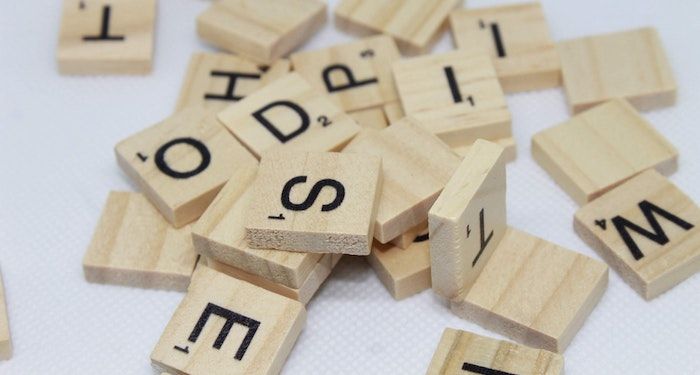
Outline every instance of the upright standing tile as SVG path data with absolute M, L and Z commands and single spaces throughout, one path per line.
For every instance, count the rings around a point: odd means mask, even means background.
M 384 105 L 384 112 L 388 123 L 391 124 L 395 123 L 405 117 L 405 114 L 402 107 L 401 102 L 397 100 L 397 101 L 389 103 Z
M 444 332 L 429 366 L 427 375 L 457 374 L 466 374 L 471 373 L 493 375 L 534 374 L 541 375 L 558 375 L 564 373 L 564 359 L 562 355 L 539 349 L 535 349 L 505 341 L 498 340 L 463 331 L 447 328 Z
M 649 110 L 675 104 L 677 86 L 657 32 L 652 28 L 643 28 L 634 30 L 581 38 L 558 43 L 558 49 L 561 60 L 564 86 L 572 112 L 577 113 L 608 100 L 616 98 L 625 98 L 639 110 Z
M 507 137 L 512 137 L 511 126 L 511 116 L 493 64 L 487 55 L 474 56 L 464 51 L 457 50 L 445 53 L 408 59 L 395 63 L 393 70 L 399 95 L 406 115 L 415 119 L 417 123 L 437 136 L 452 147 L 468 147 L 478 138 L 494 141 Z
M 439 37 L 444 28 L 446 19 L 450 11 L 462 3 L 462 0 L 342 0 L 335 10 L 336 25 L 340 28 L 364 34 L 371 33 L 383 33 L 392 36 L 404 52 L 411 54 L 425 53 Z
M 298 52 L 292 55 L 291 59 L 295 71 L 301 75 L 319 91 L 328 93 L 332 100 L 346 111 L 352 111 L 380 106 L 397 100 L 391 68 L 392 64 L 401 58 L 400 54 L 393 40 L 389 36 L 379 35 L 319 50 Z
M 668 180 L 653 170 L 649 170 L 631 179 L 581 208 L 576 214 L 574 225 L 576 232 L 608 262 L 640 295 L 649 300 L 668 290 L 700 270 L 700 217 L 700 208 L 687 196 Z
M 358 133 L 360 129 L 358 125 L 326 96 L 314 89 L 297 73 L 290 73 L 257 91 L 239 102 L 235 106 L 231 106 L 219 113 L 218 118 L 240 141 L 259 158 L 264 152 L 275 150 L 332 151 L 340 149 Z
M 293 289 L 300 289 L 323 254 L 314 253 L 292 252 L 273 250 L 251 249 L 245 239 L 245 222 L 254 189 L 252 185 L 255 176 L 252 174 L 231 180 L 226 184 L 206 211 L 193 227 L 192 233 L 195 250 L 210 260 L 235 267 L 247 273 Z
M 392 244 L 381 244 L 375 241 L 372 251 L 367 259 L 382 283 L 396 300 L 400 300 L 421 292 L 431 287 L 429 244 L 427 227 L 422 232 L 412 240 L 410 245 L 404 249 Z
M 379 242 L 386 243 L 428 219 L 428 211 L 459 164 L 460 158 L 435 136 L 418 126 L 411 119 L 405 119 L 381 131 L 366 131 L 350 143 L 343 152 L 375 155 L 382 157 L 383 185 L 375 224 L 374 235 Z
M 204 52 L 192 54 L 186 74 L 180 93 L 177 105 L 178 110 L 191 106 L 198 106 L 220 110 L 233 103 L 237 102 L 256 90 L 289 72 L 290 68 L 289 60 L 281 59 L 269 66 L 258 65 L 250 61 L 231 54 L 221 53 L 209 53 Z
M 561 66 L 556 47 L 550 36 L 549 29 L 542 7 L 539 3 L 518 4 L 483 8 L 458 9 L 450 14 L 450 24 L 454 42 L 459 49 L 474 55 L 485 54 L 491 55 L 503 89 L 507 92 L 516 92 L 561 86 Z
M 298 301 L 306 305 L 320 288 L 342 257 L 342 254 L 323 254 L 319 261 L 315 264 L 311 272 L 303 282 L 300 287 L 296 288 L 277 283 L 267 278 L 257 275 L 249 273 L 238 268 L 212 259 L 208 259 L 208 266 L 218 271 L 281 295 Z
M 305 323 L 306 313 L 304 306 L 300 303 L 203 266 L 198 268 L 193 277 L 188 293 L 178 307 L 151 355 L 152 364 L 159 370 L 179 374 L 200 375 L 238 375 L 279 374 Z
M 9 325 L 9 317 L 6 305 L 5 295 L 2 277 L 2 274 L 0 274 L 0 360 L 9 360 L 12 356 L 13 351 L 10 332 Z
M 635 175 L 647 169 L 655 168 L 665 174 L 673 173 L 677 168 L 678 151 L 624 100 L 614 100 L 573 117 L 567 122 L 540 132 L 532 137 L 532 153 L 534 158 L 573 199 L 580 204 L 590 201 Z
M 283 1 L 269 0 L 222 0 L 213 3 L 210 7 L 197 18 L 197 32 L 201 38 L 218 47 L 261 63 L 268 64 L 285 55 L 302 43 L 322 27 L 326 20 L 326 3 L 318 0 L 287 0 Z
M 178 229 L 173 228 L 142 194 L 127 192 L 111 192 L 108 198 L 88 249 L 83 259 L 83 267 L 86 279 L 90 282 L 182 291 L 186 290 L 197 259 L 191 240 L 191 232 L 189 226 Z
M 247 213 L 246 236 L 249 246 L 255 248 L 311 252 L 368 255 L 370 251 L 379 196 L 381 192 L 381 159 L 377 156 L 333 153 L 308 153 L 297 152 L 266 156 L 261 160 L 260 169 L 254 187 L 253 197 Z
M 506 138 L 501 138 L 492 142 L 497 144 L 504 149 L 504 159 L 506 162 L 510 162 L 514 161 L 517 157 L 517 146 L 513 137 Z M 457 154 L 461 156 L 466 156 L 469 152 L 473 145 L 452 147 L 452 150 Z
M 156 0 L 64 0 L 57 55 L 59 73 L 64 74 L 145 74 L 151 71 L 153 51 L 154 28 L 156 13 Z
M 224 184 L 234 173 L 247 173 L 256 167 L 258 161 L 216 120 L 216 114 L 200 107 L 192 107 L 178 112 L 165 120 L 120 142 L 115 148 L 118 163 L 126 173 L 139 184 L 144 193 L 174 227 L 180 227 L 197 219 L 211 202 Z
M 503 148 L 487 141 L 478 140 L 459 166 L 430 210 L 429 216 L 430 247 L 432 286 L 436 293 L 450 299 L 469 290 L 504 236 L 507 227 L 506 218 L 506 175 Z
M 465 319 L 472 320 L 486 328 L 526 345 L 561 353 L 571 341 L 601 297 L 607 285 L 608 268 L 605 264 L 513 228 L 509 228 L 468 292 L 452 301 L 452 312 Z
M 368 128 L 377 130 L 381 130 L 389 125 L 387 122 L 383 108 L 379 107 L 380 108 L 371 108 L 347 113 L 357 122 L 360 127 L 364 128 Z

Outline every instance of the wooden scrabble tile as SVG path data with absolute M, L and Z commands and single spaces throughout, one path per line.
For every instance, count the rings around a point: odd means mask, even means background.
M 405 249 L 414 243 L 414 240 L 423 233 L 427 233 L 428 222 L 426 221 L 410 229 L 406 232 L 398 236 L 390 241 L 391 244 L 400 248 Z
M 251 201 L 253 190 L 252 183 L 255 176 L 251 175 L 240 179 L 232 179 L 224 186 L 219 194 L 206 211 L 193 227 L 193 240 L 196 251 L 213 261 L 234 266 L 242 271 L 293 289 L 300 289 L 311 273 L 323 254 L 273 250 L 251 249 L 245 239 L 245 219 Z
M 335 10 L 335 20 L 336 26 L 347 31 L 363 34 L 374 33 L 383 33 L 391 36 L 396 40 L 403 52 L 410 54 L 426 53 L 437 40 L 446 26 L 446 19 L 450 11 L 462 3 L 462 0 L 385 0 L 381 1 L 371 0 L 342 0 Z
M 381 131 L 366 130 L 346 147 L 343 152 L 375 155 L 382 157 L 383 185 L 375 224 L 374 237 L 381 243 L 386 243 L 414 227 L 427 220 L 428 211 L 459 164 L 460 158 L 455 154 L 439 139 L 414 123 L 411 119 L 406 118 Z
M 466 374 L 470 373 L 479 374 L 502 375 L 524 374 L 557 375 L 564 373 L 564 356 L 546 350 L 536 349 L 501 340 L 494 339 L 455 329 L 446 328 L 443 334 L 430 364 L 427 375 L 455 374 Z
M 389 124 L 395 123 L 405 117 L 405 114 L 402 107 L 401 103 L 397 99 L 397 101 L 390 103 L 384 105 L 384 112 L 386 117 Z
M 223 53 L 211 53 L 201 52 L 192 55 L 180 93 L 177 105 L 178 110 L 191 106 L 198 106 L 220 110 L 231 104 L 236 102 L 263 86 L 288 73 L 291 66 L 289 60 L 284 59 L 278 60 L 270 66 L 260 66 L 251 61 L 234 55 Z
M 468 292 L 451 302 L 452 311 L 463 319 L 472 320 L 486 328 L 523 344 L 560 353 L 565 349 L 600 299 L 607 285 L 608 268 L 605 264 L 513 228 L 508 228 L 506 233 Z
M 252 274 L 230 265 L 222 263 L 212 259 L 208 259 L 208 266 L 218 271 L 276 293 L 291 299 L 296 300 L 306 305 L 316 293 L 335 267 L 342 257 L 342 254 L 323 254 L 319 261 L 314 266 L 311 272 L 299 288 L 294 288 L 281 284 L 279 284 L 267 278 Z
M 154 28 L 156 13 L 156 0 L 64 0 L 57 52 L 58 69 L 61 74 L 145 74 L 151 71 L 153 51 Z
M 506 138 L 512 138 L 511 121 L 511 113 L 506 107 L 465 112 L 459 105 L 446 108 L 421 112 L 410 115 L 420 125 L 435 135 L 452 148 L 471 146 L 478 139 L 483 139 L 491 141 L 495 141 Z
M 561 85 L 561 66 L 556 47 L 550 36 L 548 25 L 541 5 L 537 2 L 482 8 L 457 9 L 450 14 L 450 24 L 454 43 L 460 49 L 473 55 L 486 54 L 491 56 L 504 91 L 515 92 L 548 88 Z
M 470 112 L 500 108 L 506 108 L 507 104 L 492 62 L 490 57 L 486 55 L 474 56 L 464 51 L 457 50 L 444 53 L 424 56 L 401 60 L 393 64 L 393 70 L 396 85 L 404 111 L 408 116 L 423 111 L 443 109 L 451 107 L 451 115 L 455 115 L 457 111 Z
M 638 175 L 581 208 L 575 215 L 574 227 L 577 233 L 607 261 L 622 277 L 628 284 L 647 300 L 652 299 L 673 287 L 700 270 L 700 230 L 697 226 L 700 222 L 700 208 L 686 195 L 667 179 L 654 170 L 649 170 Z
M 103 212 L 88 249 L 83 259 L 83 268 L 87 281 L 97 283 L 125 285 L 129 286 L 183 291 L 187 289 L 197 258 L 191 239 L 191 232 L 189 226 L 178 229 L 173 228 L 142 194 L 129 192 L 111 192 L 104 207 Z
M 665 174 L 672 174 L 677 168 L 678 151 L 624 100 L 613 100 L 578 115 L 564 123 L 540 132 L 532 137 L 532 156 L 572 198 L 580 204 L 590 201 L 635 175 L 647 169 L 654 168 Z
M 285 55 L 302 43 L 322 27 L 326 20 L 326 2 L 315 0 L 286 0 L 281 2 L 274 0 L 223 0 L 215 2 L 197 18 L 197 31 L 200 37 L 215 46 L 261 63 L 268 64 Z
M 290 73 L 266 86 L 219 113 L 218 118 L 240 141 L 259 158 L 264 152 L 275 150 L 333 151 L 340 149 L 359 132 L 360 127 L 325 95 L 314 89 L 297 73 Z
M 13 351 L 11 338 L 9 326 L 9 317 L 6 305 L 5 295 L 3 282 L 2 278 L 2 274 L 0 274 L 0 360 L 8 360 L 12 357 Z
M 516 160 L 517 156 L 517 145 L 514 138 L 510 137 L 506 137 L 508 138 L 503 138 L 491 141 L 501 146 L 504 150 L 504 160 L 508 163 Z M 452 150 L 457 154 L 463 157 L 467 155 L 472 145 L 462 146 L 452 147 Z
M 348 115 L 355 120 L 360 127 L 373 129 L 380 130 L 387 127 L 388 125 L 387 119 L 386 119 L 383 108 L 372 108 L 350 112 L 349 111 Z
M 566 41 L 558 42 L 558 50 L 561 60 L 564 86 L 572 112 L 577 113 L 608 100 L 616 98 L 625 98 L 640 111 L 675 105 L 677 86 L 657 32 L 652 27 L 594 36 Z
M 180 227 L 197 219 L 211 202 L 225 182 L 235 173 L 242 170 L 249 171 L 257 166 L 257 160 L 217 121 L 216 114 L 201 107 L 191 107 L 176 113 L 165 120 L 120 142 L 115 148 L 118 163 L 126 173 L 141 187 L 148 198 L 175 227 Z
M 200 375 L 247 374 L 278 374 L 306 322 L 306 311 L 301 303 L 287 298 L 205 267 L 200 267 L 194 274 L 188 293 L 178 307 L 151 355 L 151 362 L 158 370 L 178 374 Z
M 431 287 L 429 244 L 427 227 L 420 234 L 414 237 L 410 245 L 404 249 L 392 244 L 381 244 L 375 241 L 372 251 L 367 259 L 381 281 L 393 297 L 398 301 L 423 291 Z
M 484 140 L 477 140 L 449 181 L 429 212 L 430 251 L 432 271 L 432 287 L 437 294 L 451 299 L 469 290 L 486 264 L 506 232 L 506 173 L 502 147 Z
M 379 35 L 319 50 L 298 52 L 290 56 L 295 70 L 320 92 L 328 93 L 329 97 L 339 106 L 346 111 L 352 111 L 374 107 L 397 100 L 391 68 L 392 64 L 402 58 L 391 36 Z
M 327 153 L 295 152 L 263 157 L 254 187 L 253 197 L 246 216 L 246 239 L 250 247 L 263 249 L 359 255 L 368 255 L 371 247 L 378 201 L 381 191 L 381 158 L 370 155 Z

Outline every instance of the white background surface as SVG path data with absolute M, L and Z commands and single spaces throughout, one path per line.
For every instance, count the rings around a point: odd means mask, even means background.
M 88 284 L 82 276 L 81 260 L 109 190 L 135 189 L 115 164 L 112 148 L 119 140 L 168 116 L 173 109 L 190 53 L 208 48 L 196 38 L 194 19 L 209 3 L 201 0 L 160 0 L 158 15 L 154 72 L 146 77 L 61 77 L 56 73 L 55 54 L 61 2 L 56 0 L 4 1 L 0 1 L 0 262 L 5 281 L 15 353 L 13 360 L 0 364 L 1 374 L 152 374 L 148 356 L 183 294 Z M 282 373 L 288 374 L 424 374 L 444 327 L 453 327 L 498 337 L 451 314 L 445 303 L 430 291 L 396 303 L 361 258 L 344 260 L 308 307 L 308 323 Z M 652 302 L 645 302 L 612 271 L 608 291 L 565 353 L 567 374 L 700 374 L 700 276 L 693 277 Z M 695 1 L 621 0 L 543 1 L 555 40 L 648 25 L 658 27 L 680 87 L 678 105 L 645 115 L 680 151 L 680 170 L 671 178 L 689 195 L 700 202 L 700 124 L 700 65 L 698 49 L 700 3 Z M 509 96 L 519 150 L 518 160 L 508 166 L 508 212 L 510 224 L 590 256 L 598 258 L 571 230 L 576 205 L 530 158 L 529 140 L 536 131 L 568 119 L 563 91 L 558 89 Z M 319 48 L 352 39 L 334 29 L 332 22 L 302 48 Z M 436 48 L 441 51 L 452 47 L 447 34 Z M 483 6 L 503 2 L 474 0 L 469 6 Z

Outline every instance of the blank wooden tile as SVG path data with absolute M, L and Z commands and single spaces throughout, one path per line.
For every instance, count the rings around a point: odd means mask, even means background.
M 153 51 L 154 28 L 156 13 L 156 0 L 64 0 L 57 54 L 58 69 L 61 74 L 145 74 L 151 71 Z
M 274 0 L 221 0 L 214 3 L 197 18 L 197 32 L 200 37 L 215 46 L 258 62 L 268 64 L 288 53 L 318 31 L 326 21 L 326 2 L 315 0 L 286 0 L 281 2 Z
M 297 73 L 290 73 L 257 91 L 239 102 L 235 106 L 231 106 L 219 113 L 218 118 L 241 142 L 259 158 L 265 152 L 276 150 L 331 151 L 339 150 L 359 132 L 360 128 L 355 121 L 337 106 L 325 95 L 316 90 Z
M 205 267 L 201 267 L 195 272 L 188 292 L 171 319 L 151 355 L 151 362 L 158 370 L 178 374 L 200 375 L 263 374 L 279 374 L 306 321 L 306 311 L 301 303 L 287 298 Z
M 189 226 L 178 229 L 173 228 L 142 194 L 129 192 L 111 192 L 104 207 L 101 217 L 87 251 L 83 259 L 83 268 L 87 281 L 97 283 L 125 285 L 129 286 L 184 291 L 187 287 L 197 259 L 191 240 L 191 232 Z
M 223 109 L 227 106 L 238 101 L 266 84 L 271 82 L 289 72 L 291 66 L 289 60 L 284 59 L 278 60 L 270 66 L 259 65 L 249 60 L 234 55 L 223 53 L 211 53 L 201 52 L 192 54 L 181 90 L 177 105 L 178 110 L 191 106 L 199 106 L 214 109 Z
M 391 244 L 405 250 L 409 246 L 413 244 L 415 239 L 423 233 L 427 233 L 428 222 L 426 221 L 410 229 L 406 232 L 398 236 L 390 241 Z
M 404 249 L 392 244 L 381 244 L 375 241 L 372 251 L 367 259 L 382 283 L 396 300 L 400 300 L 421 292 L 431 287 L 429 245 L 428 232 L 426 227 L 419 235 L 414 237 L 410 245 Z
M 536 349 L 509 342 L 477 335 L 473 333 L 454 329 L 446 328 L 431 361 L 427 375 L 456 374 L 477 374 L 508 375 L 517 374 L 558 375 L 564 373 L 564 356 L 546 350 Z
M 506 220 L 506 173 L 502 147 L 484 140 L 477 140 L 449 181 L 429 212 L 430 247 L 432 283 L 433 290 L 439 295 L 451 299 L 469 290 L 504 236 L 507 227 Z
M 384 112 L 387 119 L 388 124 L 392 124 L 397 122 L 402 119 L 405 115 L 401 102 L 397 100 L 397 101 L 390 103 L 384 105 Z
M 627 31 L 593 36 L 565 41 L 558 43 L 558 50 L 561 60 L 564 86 L 572 112 L 577 113 L 605 101 L 616 98 L 625 98 L 639 110 L 650 110 L 675 104 L 677 86 L 657 32 L 651 27 Z
M 363 34 L 372 33 L 383 33 L 391 36 L 396 40 L 403 52 L 411 54 L 426 53 L 442 33 L 446 26 L 446 19 L 450 11 L 462 3 L 462 0 L 342 0 L 335 10 L 335 20 L 336 26 L 347 31 Z
M 297 152 L 262 157 L 258 176 L 255 182 L 252 200 L 246 215 L 246 239 L 250 247 L 263 249 L 359 255 L 368 255 L 370 251 L 379 196 L 381 192 L 381 160 L 378 156 L 354 154 Z
M 608 267 L 601 262 L 563 248 L 531 235 L 509 227 L 506 233 L 489 260 L 467 293 L 452 301 L 452 311 L 460 317 L 473 321 L 488 329 L 526 345 L 561 353 L 570 342 L 600 299 L 607 285 Z
M 700 230 L 697 226 L 700 222 L 700 208 L 686 195 L 667 179 L 653 169 L 640 174 L 581 208 L 576 214 L 574 225 L 576 232 L 608 262 L 640 295 L 649 300 L 668 290 L 700 270 Z
M 491 141 L 504 148 L 504 160 L 508 163 L 516 160 L 517 156 L 517 145 L 514 138 L 510 137 L 506 137 L 508 138 L 503 138 Z M 462 157 L 467 155 L 472 146 L 471 144 L 467 146 L 462 146 L 452 147 L 453 151 Z
M 381 131 L 366 130 L 346 147 L 343 152 L 375 155 L 382 157 L 383 184 L 374 231 L 375 239 L 382 243 L 386 243 L 414 227 L 427 220 L 428 211 L 459 164 L 460 158 L 449 149 L 444 143 L 409 119 L 404 119 Z
M 307 277 L 299 288 L 294 288 L 281 284 L 279 284 L 267 278 L 252 274 L 230 265 L 219 262 L 212 259 L 208 259 L 208 266 L 218 271 L 276 293 L 291 299 L 296 300 L 306 305 L 316 293 L 325 281 L 330 275 L 333 269 L 342 258 L 342 254 L 323 254 L 319 261 L 315 264 L 311 272 Z
M 9 315 L 7 310 L 2 274 L 0 274 L 0 360 L 9 360 L 12 356 L 13 352 L 12 343 L 9 326 Z
M 199 107 L 191 107 L 178 112 L 161 122 L 129 137 L 116 145 L 115 150 L 117 161 L 126 174 L 138 184 L 149 199 L 174 227 L 180 227 L 197 219 L 211 202 L 226 181 L 238 170 L 255 168 L 257 161 L 216 119 L 216 114 Z
M 318 50 L 298 52 L 290 56 L 295 71 L 301 75 L 315 88 L 321 92 L 327 93 L 336 104 L 346 111 L 352 111 L 374 107 L 397 100 L 391 68 L 393 62 L 398 61 L 401 57 L 396 45 L 391 37 L 384 35 L 367 38 Z
M 385 116 L 384 109 L 380 107 L 378 108 L 372 108 L 350 112 L 348 114 L 352 118 L 353 118 L 360 127 L 373 129 L 380 130 L 385 128 L 389 125 Z
M 580 204 L 590 201 L 635 175 L 647 169 L 654 168 L 665 174 L 672 174 L 677 168 L 678 151 L 624 100 L 613 100 L 573 117 L 565 123 L 546 129 L 532 137 L 532 156 L 572 198 Z
M 482 8 L 457 9 L 450 14 L 450 24 L 454 43 L 459 49 L 474 55 L 487 54 L 491 56 L 503 88 L 507 92 L 516 92 L 561 86 L 561 66 L 556 47 L 550 36 L 549 29 L 542 7 L 539 3 L 525 3 L 519 4 Z

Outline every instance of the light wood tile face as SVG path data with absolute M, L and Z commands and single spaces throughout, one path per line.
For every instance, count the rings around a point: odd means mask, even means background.
M 508 163 L 514 161 L 517 157 L 517 145 L 514 138 L 510 137 L 498 139 L 492 142 L 504 148 L 504 160 Z M 473 145 L 466 146 L 461 146 L 453 147 L 452 150 L 456 153 L 461 156 L 466 156 Z
M 126 173 L 137 182 L 149 199 L 174 226 L 180 227 L 197 219 L 211 202 L 223 185 L 237 170 L 256 167 L 257 161 L 217 120 L 215 114 L 203 108 L 194 107 L 180 111 L 167 119 L 120 142 L 115 148 L 118 163 Z
M 208 53 L 204 52 L 192 54 L 180 93 L 177 105 L 178 110 L 191 106 L 198 106 L 219 111 L 231 104 L 239 101 L 249 94 L 289 72 L 290 68 L 289 60 L 282 59 L 275 62 L 270 66 L 263 66 L 246 59 L 234 55 L 223 53 Z
M 572 113 L 577 113 L 605 101 L 616 98 L 625 98 L 640 111 L 675 105 L 677 86 L 657 32 L 652 27 L 594 36 L 566 41 L 558 43 L 558 49 L 561 59 L 564 86 Z
M 303 304 L 202 266 L 197 268 L 187 294 L 175 312 L 151 355 L 152 363 L 158 370 L 176 374 L 202 375 L 261 374 L 278 374 L 302 329 L 307 318 Z
M 369 255 L 372 240 L 378 200 L 381 190 L 381 160 L 378 156 L 367 155 L 332 153 L 306 153 L 298 152 L 266 156 L 261 159 L 260 169 L 254 187 L 252 201 L 246 216 L 246 236 L 249 246 L 254 248 L 327 253 L 339 253 L 355 255 Z
M 429 212 L 430 246 L 432 285 L 435 292 L 444 297 L 452 299 L 469 290 L 504 236 L 507 227 L 506 220 L 506 173 L 502 147 L 484 140 L 477 140 L 449 181 Z
M 700 270 L 700 208 L 687 196 L 668 180 L 652 169 L 633 178 L 580 209 L 575 216 L 575 228 L 578 234 L 606 260 L 642 297 L 649 300 L 668 290 Z
M 208 266 L 218 271 L 268 290 L 294 300 L 296 300 L 306 305 L 317 292 L 342 257 L 342 254 L 323 254 L 319 261 L 314 265 L 311 272 L 300 286 L 299 288 L 294 288 L 281 284 L 279 284 L 267 278 L 252 274 L 235 267 L 210 259 L 208 261 Z
M 13 352 L 12 343 L 9 326 L 9 316 L 5 296 L 2 274 L 0 274 L 0 360 L 9 360 L 12 356 Z
M 60 74 L 145 74 L 151 71 L 153 53 L 154 28 L 156 12 L 156 0 L 64 0 L 57 54 L 58 66 Z
M 429 241 L 427 227 L 415 237 L 405 249 L 392 244 L 381 244 L 375 241 L 372 251 L 367 259 L 377 275 L 389 292 L 397 301 L 421 292 L 431 287 L 430 268 Z
M 375 225 L 375 239 L 382 243 L 388 242 L 426 220 L 428 211 L 459 164 L 460 158 L 449 149 L 443 142 L 408 119 L 404 119 L 379 132 L 370 130 L 359 136 L 345 148 L 343 152 L 375 155 L 382 157 L 383 185 Z
M 225 50 L 261 63 L 269 64 L 288 53 L 318 31 L 326 21 L 326 3 L 318 0 L 286 0 L 281 2 L 274 0 L 224 0 L 215 2 L 197 18 L 197 32 L 201 38 L 214 45 Z
M 409 246 L 413 244 L 415 239 L 424 232 L 427 233 L 428 226 L 428 222 L 426 221 L 410 229 L 406 232 L 390 241 L 391 244 L 405 250 Z
M 503 88 L 507 92 L 514 92 L 543 89 L 561 85 L 561 65 L 556 48 L 550 36 L 548 25 L 541 5 L 537 3 L 526 3 L 521 4 L 482 8 L 459 9 L 452 12 L 450 16 L 450 23 L 453 39 L 458 48 L 473 55 L 486 54 L 491 56 Z
M 336 24 L 339 28 L 363 34 L 370 33 L 383 33 L 391 36 L 396 40 L 403 52 L 411 54 L 425 53 L 430 48 L 440 35 L 446 23 L 446 19 L 450 11 L 462 3 L 462 0 L 342 0 L 335 10 Z
M 464 295 L 452 301 L 452 311 L 462 318 L 474 321 L 486 328 L 526 345 L 562 353 L 600 299 L 607 285 L 608 268 L 605 264 L 510 227 L 470 290 Z
M 336 104 L 346 111 L 352 111 L 374 107 L 397 100 L 391 68 L 392 64 L 401 57 L 394 41 L 389 36 L 379 35 L 319 50 L 298 52 L 292 55 L 291 59 L 295 71 L 301 75 L 319 91 L 327 93 Z
M 513 343 L 489 338 L 464 331 L 447 328 L 443 333 L 426 375 L 460 374 L 523 375 L 529 374 L 536 375 L 558 375 L 564 373 L 564 360 L 563 356 L 549 351 L 531 348 Z
M 274 150 L 333 151 L 340 149 L 358 133 L 360 128 L 351 117 L 330 101 L 328 97 L 316 90 L 297 73 L 290 73 L 250 95 L 233 106 L 227 108 L 218 114 L 219 120 L 250 150 L 259 158 L 263 153 Z
M 384 105 L 384 112 L 388 122 L 388 124 L 392 124 L 397 122 L 402 119 L 405 115 L 401 102 L 397 100 L 397 101 L 390 103 Z
M 251 249 L 245 239 L 245 226 L 246 214 L 250 205 L 253 191 L 252 184 L 256 175 L 254 170 L 253 173 L 231 180 L 225 185 L 207 210 L 193 227 L 193 240 L 196 251 L 212 260 L 228 265 L 232 265 L 244 272 L 293 289 L 300 289 L 323 254 L 273 250 Z
M 384 109 L 380 107 L 378 108 L 372 108 L 350 112 L 348 114 L 356 121 L 358 125 L 364 129 L 370 129 L 381 130 L 385 128 L 389 125 L 385 116 Z
M 655 168 L 666 175 L 676 171 L 678 153 L 676 149 L 626 102 L 622 100 L 613 100 L 573 117 L 567 122 L 540 132 L 532 137 L 532 153 L 534 158 L 573 199 L 580 204 L 590 201 L 635 175 L 647 169 Z
M 478 138 L 494 141 L 506 137 L 512 137 L 510 112 L 490 57 L 486 55 L 475 56 L 463 51 L 454 51 L 445 53 L 403 60 L 395 63 L 393 69 L 397 87 L 403 108 L 408 116 L 452 147 L 468 147 Z
M 83 267 L 86 279 L 90 282 L 182 291 L 186 290 L 196 262 L 197 256 L 192 245 L 190 227 L 174 229 L 142 194 L 127 192 L 111 192 L 104 207 L 103 212 L 83 261 Z

